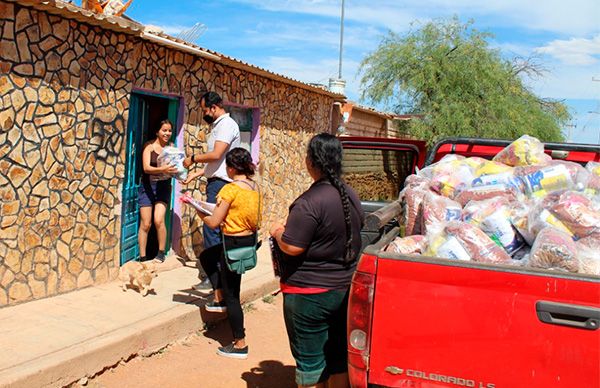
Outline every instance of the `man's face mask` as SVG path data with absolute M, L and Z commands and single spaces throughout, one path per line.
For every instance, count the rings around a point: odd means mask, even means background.
M 216 120 L 211 116 L 207 114 L 203 116 L 203 120 L 208 124 L 210 125 L 211 124 Z
M 212 115 L 211 107 L 204 107 L 203 110 L 204 116 L 203 114 L 203 119 L 206 123 L 210 125 L 211 124 L 215 121 L 215 119 Z

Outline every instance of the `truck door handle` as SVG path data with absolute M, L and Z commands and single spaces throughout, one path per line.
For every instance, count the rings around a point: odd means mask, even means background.
M 600 309 L 592 307 L 544 301 L 536 301 L 536 312 L 539 320 L 545 323 L 572 327 L 589 330 L 598 330 L 600 326 Z

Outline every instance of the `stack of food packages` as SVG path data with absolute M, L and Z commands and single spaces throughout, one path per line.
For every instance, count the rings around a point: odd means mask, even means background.
M 408 177 L 400 197 L 404 205 L 403 220 L 406 232 L 387 246 L 384 250 L 404 254 L 423 254 L 428 256 L 488 263 L 513 265 L 566 271 L 600 276 L 600 162 L 588 162 L 585 167 L 575 162 L 553 160 L 544 151 L 543 145 L 538 139 L 525 135 L 510 144 L 490 161 L 482 158 L 450 155 Z

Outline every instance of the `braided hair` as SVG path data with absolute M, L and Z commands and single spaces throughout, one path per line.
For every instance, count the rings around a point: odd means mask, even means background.
M 310 141 L 308 146 L 307 155 L 313 167 L 320 171 L 324 176 L 338 192 L 341 198 L 346 228 L 346 239 L 344 259 L 346 263 L 350 262 L 354 257 L 354 253 L 352 249 L 352 230 L 350 208 L 350 199 L 341 179 L 342 167 L 342 145 L 338 138 L 328 133 L 321 133 L 313 137 Z

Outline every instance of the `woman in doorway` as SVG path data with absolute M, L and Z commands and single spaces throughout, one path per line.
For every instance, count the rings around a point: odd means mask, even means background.
M 360 232 L 364 216 L 358 196 L 341 178 L 342 145 L 334 135 L 323 133 L 315 136 L 310 140 L 305 161 L 308 172 L 314 182 L 309 189 L 297 198 L 290 207 L 286 224 L 275 222 L 269 232 L 285 255 L 281 270 L 281 289 L 284 295 L 284 318 L 292 353 L 296 361 L 296 382 L 299 387 L 348 387 L 346 336 L 346 319 L 349 288 L 361 246 Z
M 198 212 L 204 223 L 209 227 L 214 229 L 220 226 L 226 249 L 256 245 L 259 221 L 260 197 L 257 183 L 251 179 L 255 173 L 255 167 L 250 154 L 247 150 L 238 147 L 231 150 L 226 154 L 225 162 L 227 175 L 233 181 L 222 187 L 217 196 L 217 203 L 213 214 L 208 216 Z M 220 261 L 220 271 L 222 289 L 215 290 L 214 301 L 205 306 L 207 311 L 220 312 L 227 311 L 233 337 L 233 342 L 227 346 L 219 347 L 217 353 L 222 356 L 241 359 L 246 359 L 248 354 L 248 347 L 245 340 L 244 318 L 240 300 L 241 275 L 230 271 L 227 266 L 224 253 L 221 244 Z
M 140 209 L 140 224 L 138 232 L 138 239 L 140 254 L 140 261 L 146 261 L 146 250 L 148 235 L 153 219 L 157 234 L 159 252 L 155 258 L 161 262 L 165 260 L 166 233 L 165 216 L 171 196 L 171 176 L 177 172 L 176 167 L 171 165 L 158 166 L 157 158 L 169 143 L 172 133 L 173 124 L 167 119 L 160 122 L 155 139 L 144 144 L 142 156 L 143 173 L 138 193 L 138 198 Z

